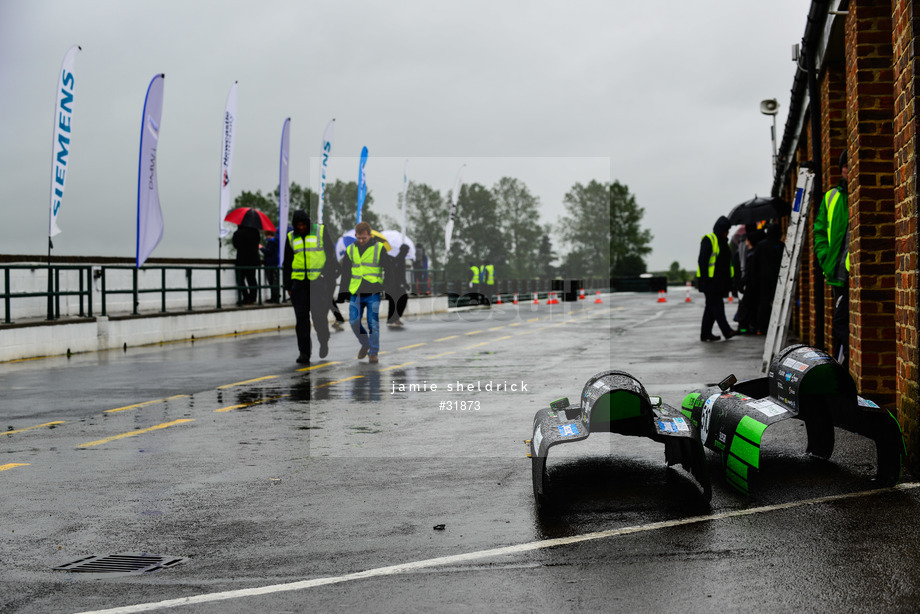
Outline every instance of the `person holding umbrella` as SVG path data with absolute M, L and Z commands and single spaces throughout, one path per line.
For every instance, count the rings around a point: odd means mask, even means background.
M 330 238 L 324 225 L 313 224 L 306 211 L 296 210 L 292 217 L 293 229 L 287 236 L 283 266 L 285 288 L 289 292 L 296 319 L 295 328 L 299 352 L 296 362 L 303 364 L 310 363 L 312 352 L 310 317 L 320 345 L 319 358 L 325 358 L 328 354 L 328 343 L 330 335 L 328 325 L 329 285 L 332 280 L 335 260 L 334 243 Z
M 698 280 L 698 289 L 705 295 L 705 306 L 702 320 L 700 340 L 704 342 L 720 340 L 720 337 L 712 334 L 712 325 L 717 323 L 726 341 L 737 334 L 729 325 L 726 318 L 723 299 L 730 291 L 734 271 L 731 262 L 731 253 L 727 238 L 731 224 L 726 216 L 720 216 L 714 225 L 713 232 L 707 234 L 702 237 L 699 254 L 697 274 Z
M 235 261 L 238 296 L 237 306 L 252 304 L 256 303 L 257 289 L 257 280 L 256 269 L 261 263 L 259 248 L 260 238 L 259 231 L 255 228 L 242 223 L 232 236 L 232 243 L 236 251 Z

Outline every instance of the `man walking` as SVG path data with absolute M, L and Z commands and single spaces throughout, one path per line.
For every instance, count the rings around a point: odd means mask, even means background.
M 723 299 L 729 293 L 734 274 L 727 237 L 731 224 L 725 216 L 720 216 L 714 225 L 713 232 L 707 234 L 702 237 L 699 254 L 697 274 L 699 290 L 705 294 L 705 306 L 702 320 L 700 340 L 705 342 L 719 340 L 720 337 L 712 334 L 712 325 L 717 322 L 726 340 L 737 334 L 728 324 L 725 314 Z
M 290 295 L 296 318 L 296 333 L 299 352 L 297 363 L 310 363 L 312 347 L 310 329 L 310 315 L 320 345 L 319 358 L 325 358 L 328 353 L 329 330 L 328 325 L 329 284 L 332 280 L 332 272 L 335 260 L 334 244 L 330 239 L 324 225 L 313 224 L 305 210 L 296 210 L 293 215 L 293 229 L 287 236 L 283 266 L 285 286 Z
M 390 267 L 390 259 L 383 245 L 376 238 L 372 238 L 370 225 L 366 222 L 359 222 L 355 228 L 356 241 L 348 246 L 342 264 L 342 277 L 340 288 L 349 295 L 349 323 L 361 346 L 357 356 L 359 360 L 368 355 L 369 363 L 377 363 L 380 346 L 379 341 L 379 312 L 381 295 L 384 291 L 384 270 Z M 367 329 L 361 324 L 365 309 L 367 313 Z M 340 292 L 341 299 L 344 292 Z
M 838 363 L 847 367 L 849 326 L 848 307 L 849 296 L 848 289 L 848 275 L 850 269 L 848 223 L 848 198 L 847 187 L 848 173 L 847 154 L 844 150 L 839 160 L 841 178 L 836 187 L 826 193 L 817 212 L 813 229 L 815 254 L 824 275 L 827 284 L 831 286 L 833 301 L 832 333 L 833 354 Z

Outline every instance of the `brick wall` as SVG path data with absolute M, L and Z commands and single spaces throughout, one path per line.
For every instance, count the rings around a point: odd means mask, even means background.
M 911 466 L 915 473 L 920 473 L 920 440 L 918 392 L 918 334 L 918 252 L 917 151 L 918 147 L 917 114 L 918 59 L 915 50 L 920 29 L 914 13 L 912 0 L 893 0 L 892 5 L 893 78 L 894 111 L 893 124 L 894 143 L 895 253 L 896 266 L 895 303 L 896 370 L 897 374 L 896 399 L 899 419 L 907 439 Z
M 893 87 L 892 2 L 850 2 L 845 28 L 847 135 L 849 166 L 849 196 L 851 269 L 850 276 L 850 370 L 861 393 L 882 403 L 893 405 L 896 399 L 895 288 L 895 261 L 894 144 L 892 119 L 894 115 Z

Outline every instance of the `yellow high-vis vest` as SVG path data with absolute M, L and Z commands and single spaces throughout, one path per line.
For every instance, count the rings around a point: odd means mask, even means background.
M 324 225 L 313 225 L 314 234 L 303 237 L 295 236 L 294 231 L 288 232 L 288 240 L 294 253 L 291 278 L 295 280 L 302 280 L 306 278 L 312 281 L 318 279 L 325 264 L 326 258 L 323 242 Z
M 361 284 L 362 280 L 371 283 L 382 283 L 382 268 L 380 263 L 381 255 L 383 251 L 383 245 L 378 242 L 367 249 L 360 255 L 357 243 L 352 243 L 347 247 L 346 252 L 352 262 L 351 279 L 349 286 L 349 293 L 356 294 Z

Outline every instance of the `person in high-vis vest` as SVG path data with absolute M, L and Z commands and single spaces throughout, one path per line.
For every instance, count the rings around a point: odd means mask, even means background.
M 825 194 L 816 214 L 813 231 L 814 239 L 814 251 L 827 283 L 831 287 L 833 298 L 832 340 L 833 346 L 833 355 L 840 364 L 846 366 L 848 355 L 849 320 L 848 313 L 848 278 L 850 267 L 848 232 L 848 195 L 847 190 L 848 168 L 846 150 L 839 159 L 841 178 L 838 184 Z
M 731 291 L 734 272 L 731 260 L 731 253 L 727 238 L 731 224 L 725 216 L 720 216 L 714 225 L 713 232 L 704 235 L 701 240 L 697 269 L 698 289 L 705 295 L 705 306 L 702 319 L 700 340 L 704 342 L 715 341 L 721 338 L 712 333 L 712 324 L 717 323 L 726 341 L 737 334 L 730 326 L 726 318 L 723 300 Z
M 472 262 L 468 262 L 471 273 L 471 278 L 469 284 L 469 288 L 470 304 L 479 304 L 480 302 L 481 267 Z
M 495 285 L 494 266 L 491 262 L 491 260 L 486 260 L 480 272 L 482 294 L 484 295 L 486 304 L 491 304 L 491 298 L 495 290 Z
M 285 287 L 290 296 L 296 319 L 295 328 L 299 352 L 297 362 L 303 364 L 310 363 L 312 352 L 310 317 L 320 345 L 319 358 L 325 358 L 328 354 L 328 343 L 330 335 L 328 321 L 330 285 L 334 284 L 335 256 L 334 242 L 330 238 L 324 225 L 313 224 L 305 210 L 296 210 L 292 219 L 293 230 L 288 233 L 285 240 L 285 253 L 282 267 Z
M 355 228 L 355 242 L 347 246 L 345 256 L 342 262 L 342 278 L 340 286 L 340 299 L 346 294 L 349 298 L 349 319 L 350 325 L 361 346 L 357 356 L 359 360 L 367 356 L 370 363 L 377 363 L 380 347 L 379 336 L 380 332 L 379 315 L 381 296 L 384 292 L 384 280 L 385 270 L 391 270 L 391 259 L 382 243 L 371 235 L 371 226 L 366 222 L 359 222 Z M 366 310 L 367 329 L 362 324 L 363 314 Z

